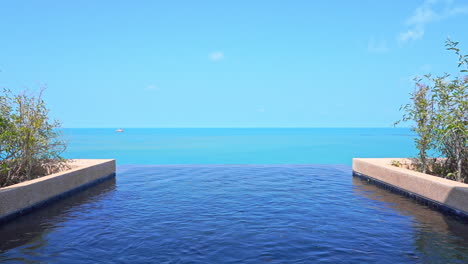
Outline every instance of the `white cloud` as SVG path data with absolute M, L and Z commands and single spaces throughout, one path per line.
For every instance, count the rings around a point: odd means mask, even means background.
M 452 9 L 448 11 L 447 15 L 452 16 L 453 16 L 461 14 L 468 14 L 468 5 L 459 7 L 452 8 Z
M 372 53 L 384 53 L 389 51 L 390 50 L 385 40 L 378 40 L 373 37 L 371 37 L 368 42 L 368 51 Z
M 418 6 L 410 17 L 406 20 L 406 24 L 408 29 L 400 33 L 398 37 L 399 44 L 404 44 L 410 41 L 421 39 L 424 35 L 427 24 L 439 21 L 458 15 L 464 14 L 468 14 L 468 5 L 458 6 L 454 6 L 455 1 L 451 0 L 426 0 L 422 5 Z
M 146 92 L 147 91 L 156 91 L 160 89 L 159 87 L 153 84 L 151 84 L 145 87 Z
M 218 61 L 224 59 L 224 53 L 220 51 L 216 51 L 209 54 L 209 56 L 210 60 L 214 61 Z
M 428 0 L 430 1 L 425 1 L 421 6 L 417 7 L 413 15 L 407 19 L 406 24 L 411 26 L 414 25 L 419 25 L 424 24 L 440 19 L 440 15 L 435 12 L 432 8 L 438 2 L 433 0 Z
M 422 28 L 416 28 L 408 30 L 405 32 L 400 33 L 399 38 L 400 43 L 405 43 L 410 41 L 419 39 L 423 37 L 424 35 L 424 29 Z
M 420 67 L 421 72 L 427 73 L 431 71 L 432 67 L 433 66 L 429 64 L 425 64 Z

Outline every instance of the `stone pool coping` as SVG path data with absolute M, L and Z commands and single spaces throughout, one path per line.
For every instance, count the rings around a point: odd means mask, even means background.
M 402 163 L 410 163 L 410 159 L 398 158 L 353 158 L 353 176 L 359 177 L 372 182 L 382 187 L 401 193 L 424 203 L 439 210 L 455 214 L 468 219 L 468 184 L 466 184 L 450 180 L 391 165 L 391 161 L 398 161 Z
M 116 163 L 114 159 L 74 159 L 70 164 L 72 168 L 68 170 L 5 187 L 0 188 L 0 224 L 9 221 L 34 209 L 45 205 L 56 200 L 70 195 L 110 178 L 115 177 L 116 167 Z

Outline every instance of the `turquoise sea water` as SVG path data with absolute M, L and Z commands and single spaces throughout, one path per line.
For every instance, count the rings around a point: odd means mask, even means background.
M 65 158 L 110 158 L 117 159 L 117 164 L 295 164 L 344 164 L 351 165 L 353 157 L 407 157 L 414 156 L 416 152 L 413 143 L 413 133 L 407 128 L 193 128 L 127 129 L 122 133 L 118 133 L 113 129 L 64 129 L 64 136 L 69 141 L 69 146 L 65 154 Z

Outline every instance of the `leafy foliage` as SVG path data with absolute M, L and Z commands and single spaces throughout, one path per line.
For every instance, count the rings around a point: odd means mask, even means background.
M 411 94 L 411 102 L 400 109 L 406 111 L 401 121 L 413 121 L 415 124 L 412 128 L 418 136 L 415 140 L 416 146 L 419 150 L 418 157 L 420 164 L 420 170 L 425 173 L 429 168 L 431 173 L 462 182 L 468 182 L 468 75 L 459 75 L 452 78 L 449 73 L 442 76 L 434 77 L 430 75 L 425 75 L 425 81 L 430 84 L 424 84 L 422 79 L 415 79 L 416 83 L 416 87 L 415 92 Z M 468 55 L 462 55 L 461 51 L 456 47 L 459 43 L 447 39 L 446 44 L 447 50 L 454 51 L 458 58 L 458 65 L 462 74 L 468 72 Z M 429 151 L 436 151 L 446 158 L 442 160 L 431 159 L 427 156 Z
M 412 102 L 401 107 L 400 110 L 404 110 L 406 112 L 403 117 L 402 121 L 413 121 L 417 124 L 413 129 L 418 136 L 415 140 L 416 147 L 419 151 L 418 155 L 421 163 L 421 169 L 423 173 L 427 173 L 428 151 L 434 147 L 434 139 L 435 117 L 433 96 L 431 95 L 431 91 L 427 85 L 421 83 L 421 79 L 416 79 L 416 89 L 411 98 Z
M 24 93 L 15 95 L 10 91 L 5 89 L 0 96 L 0 186 L 5 186 L 42 176 L 59 171 L 65 168 L 66 164 L 60 155 L 66 149 L 66 144 L 60 137 L 60 133 L 58 129 L 60 123 L 56 121 L 50 121 L 48 117 L 48 110 L 42 98 L 42 89 L 38 96 L 31 96 Z

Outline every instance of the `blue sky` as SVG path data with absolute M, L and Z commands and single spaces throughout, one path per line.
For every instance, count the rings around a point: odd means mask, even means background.
M 468 53 L 468 0 L 448 1 L 270 1 L 3 1 L 0 10 L 0 86 L 16 91 L 25 90 L 37 91 L 40 86 L 46 85 L 45 98 L 53 116 L 62 121 L 65 127 L 388 127 L 401 116 L 399 106 L 406 102 L 414 86 L 411 80 L 415 75 L 429 73 L 456 72 L 456 57 L 444 49 L 444 41 L 448 36 L 460 42 L 460 48 Z

